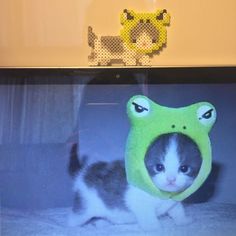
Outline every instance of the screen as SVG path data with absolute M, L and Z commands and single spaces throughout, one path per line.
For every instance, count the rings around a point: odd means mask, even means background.
M 198 233 L 233 235 L 236 231 L 235 223 L 236 217 L 236 190 L 234 186 L 236 163 L 235 153 L 236 87 L 236 69 L 199 68 L 195 69 L 183 69 L 113 70 L 11 70 L 2 70 L 0 76 L 0 217 L 1 235 L 66 235 L 70 234 L 87 235 L 95 234 L 122 235 L 154 235 L 160 227 L 164 235 Z M 151 203 L 155 197 L 142 197 L 142 190 L 131 191 L 128 183 L 121 182 L 126 149 L 126 145 L 131 125 L 127 115 L 127 103 L 134 95 L 143 95 L 160 105 L 173 108 L 183 107 L 200 102 L 209 102 L 215 107 L 217 115 L 216 122 L 209 134 L 212 150 L 212 170 L 204 184 L 181 204 L 192 221 L 183 226 L 176 225 L 175 216 L 179 212 L 171 214 L 172 204 L 168 205 L 170 200 L 155 200 L 155 204 Z M 156 209 L 155 221 L 150 215 L 149 206 L 153 204 L 153 208 L 164 209 L 162 214 Z M 117 168 L 117 161 L 122 164 Z M 158 222 L 161 226 L 153 227 Z M 140 218 L 147 218 L 143 222 Z

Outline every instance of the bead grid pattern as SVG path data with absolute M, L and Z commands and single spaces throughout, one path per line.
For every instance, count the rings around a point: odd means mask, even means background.
M 150 60 L 154 55 L 159 53 L 166 45 L 167 41 L 167 33 L 166 26 L 170 26 L 170 16 L 165 9 L 156 11 L 155 13 L 137 13 L 134 11 L 125 9 L 120 16 L 120 22 L 122 26 L 119 36 L 97 36 L 90 25 L 88 28 L 88 44 L 91 49 L 91 54 L 88 56 L 89 66 L 102 66 L 123 65 L 127 66 L 150 65 Z

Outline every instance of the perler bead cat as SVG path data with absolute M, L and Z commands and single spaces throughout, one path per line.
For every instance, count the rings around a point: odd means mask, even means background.
M 170 16 L 165 9 L 163 10 L 158 10 L 154 13 L 137 13 L 134 11 L 125 9 L 120 16 L 120 22 L 123 26 L 119 36 L 104 36 L 98 37 L 93 31 L 91 26 L 88 27 L 88 43 L 92 50 L 88 58 L 90 66 L 105 66 L 117 64 L 129 66 L 142 65 L 150 65 L 150 59 L 153 55 L 158 53 L 166 44 L 167 40 L 167 32 L 166 28 L 170 23 Z

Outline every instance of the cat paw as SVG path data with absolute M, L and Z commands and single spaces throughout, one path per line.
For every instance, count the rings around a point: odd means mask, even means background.
M 193 218 L 191 217 L 181 217 L 183 218 L 175 219 L 175 224 L 179 226 L 189 225 L 189 224 L 193 223 Z

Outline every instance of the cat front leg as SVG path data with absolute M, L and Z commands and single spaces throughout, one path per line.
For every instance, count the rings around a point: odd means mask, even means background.
M 150 195 L 144 191 L 138 188 L 130 185 L 126 194 L 126 204 L 128 208 L 133 214 L 135 217 L 137 221 L 139 226 L 145 231 L 156 231 L 160 233 L 161 231 L 161 225 L 157 217 L 156 212 L 155 205 L 156 207 L 156 198 Z
M 146 55 L 143 55 L 139 60 L 140 64 L 143 65 L 150 65 L 150 56 Z
M 114 224 L 131 224 L 136 223 L 136 221 L 135 217 L 131 212 L 127 212 L 119 210 L 112 210 L 114 211 L 110 211 L 106 216 L 107 219 Z
M 135 213 L 137 221 L 140 227 L 145 231 L 156 231 L 160 232 L 162 228 L 160 223 L 156 216 L 155 210 L 153 209 L 147 209 L 145 210 L 140 212 L 136 211 Z
M 81 226 L 83 225 L 92 217 L 91 212 L 88 207 L 88 203 L 84 200 L 83 201 L 79 191 L 78 190 L 75 194 L 74 199 L 73 209 L 71 211 L 68 217 L 68 226 L 73 227 L 77 226 Z
M 190 224 L 194 221 L 193 220 L 191 217 L 187 216 L 186 215 L 185 210 L 182 204 L 183 203 L 178 202 L 175 206 L 168 211 L 169 216 L 173 219 L 176 225 L 185 225 Z

